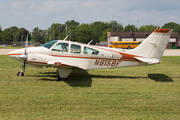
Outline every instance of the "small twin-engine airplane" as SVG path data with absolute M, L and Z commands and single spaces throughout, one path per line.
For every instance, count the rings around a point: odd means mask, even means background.
M 8 53 L 10 57 L 21 62 L 22 62 L 22 67 L 21 71 L 17 73 L 17 76 L 24 76 L 25 69 L 25 65 L 38 68 L 48 67 L 52 67 L 57 68 L 58 80 L 65 80 L 71 72 L 75 68 L 87 70 L 96 69 L 114 68 L 118 67 L 141 66 L 150 65 L 160 63 L 161 58 L 163 54 L 170 37 L 173 30 L 171 29 L 160 29 L 158 26 L 157 29 L 142 42 L 139 46 L 134 49 L 129 49 L 131 50 L 126 49 L 110 48 L 97 46 L 89 45 L 91 43 L 85 44 L 70 41 L 62 40 L 57 40 L 51 41 L 40 47 L 31 47 L 27 48 L 27 40 L 26 43 L 26 47 L 22 49 L 15 50 Z

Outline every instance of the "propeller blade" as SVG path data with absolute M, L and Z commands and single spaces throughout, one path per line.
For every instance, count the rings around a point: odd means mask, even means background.
M 27 55 L 27 50 L 28 38 L 28 33 L 27 35 L 27 39 L 25 45 L 25 53 L 23 54 Z

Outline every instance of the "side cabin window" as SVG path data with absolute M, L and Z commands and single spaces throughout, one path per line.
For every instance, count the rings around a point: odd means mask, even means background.
M 52 51 L 61 52 L 68 52 L 69 46 L 69 44 L 67 43 L 59 43 L 55 45 L 52 49 Z
M 71 47 L 70 52 L 73 53 L 81 53 L 81 46 L 80 45 L 72 44 L 71 43 Z
M 84 49 L 83 53 L 85 54 L 94 55 L 98 55 L 99 51 L 88 47 L 84 47 Z

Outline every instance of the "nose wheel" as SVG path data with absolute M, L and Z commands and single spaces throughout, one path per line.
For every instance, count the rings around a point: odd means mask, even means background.
M 24 76 L 25 68 L 26 61 L 25 59 L 23 63 L 22 61 L 22 65 L 21 68 L 22 66 L 21 72 L 20 70 L 17 74 L 17 76 Z
M 24 76 L 24 72 L 22 70 L 18 72 L 17 75 L 18 76 Z

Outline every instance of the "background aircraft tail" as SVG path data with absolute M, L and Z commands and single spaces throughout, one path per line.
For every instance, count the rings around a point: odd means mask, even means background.
M 162 56 L 169 41 L 169 39 L 173 30 L 171 29 L 160 29 L 158 26 L 157 29 L 144 40 L 139 46 L 132 50 L 129 50 L 134 54 L 135 54 L 139 56 L 146 57 L 144 58 L 156 59 L 160 60 Z

